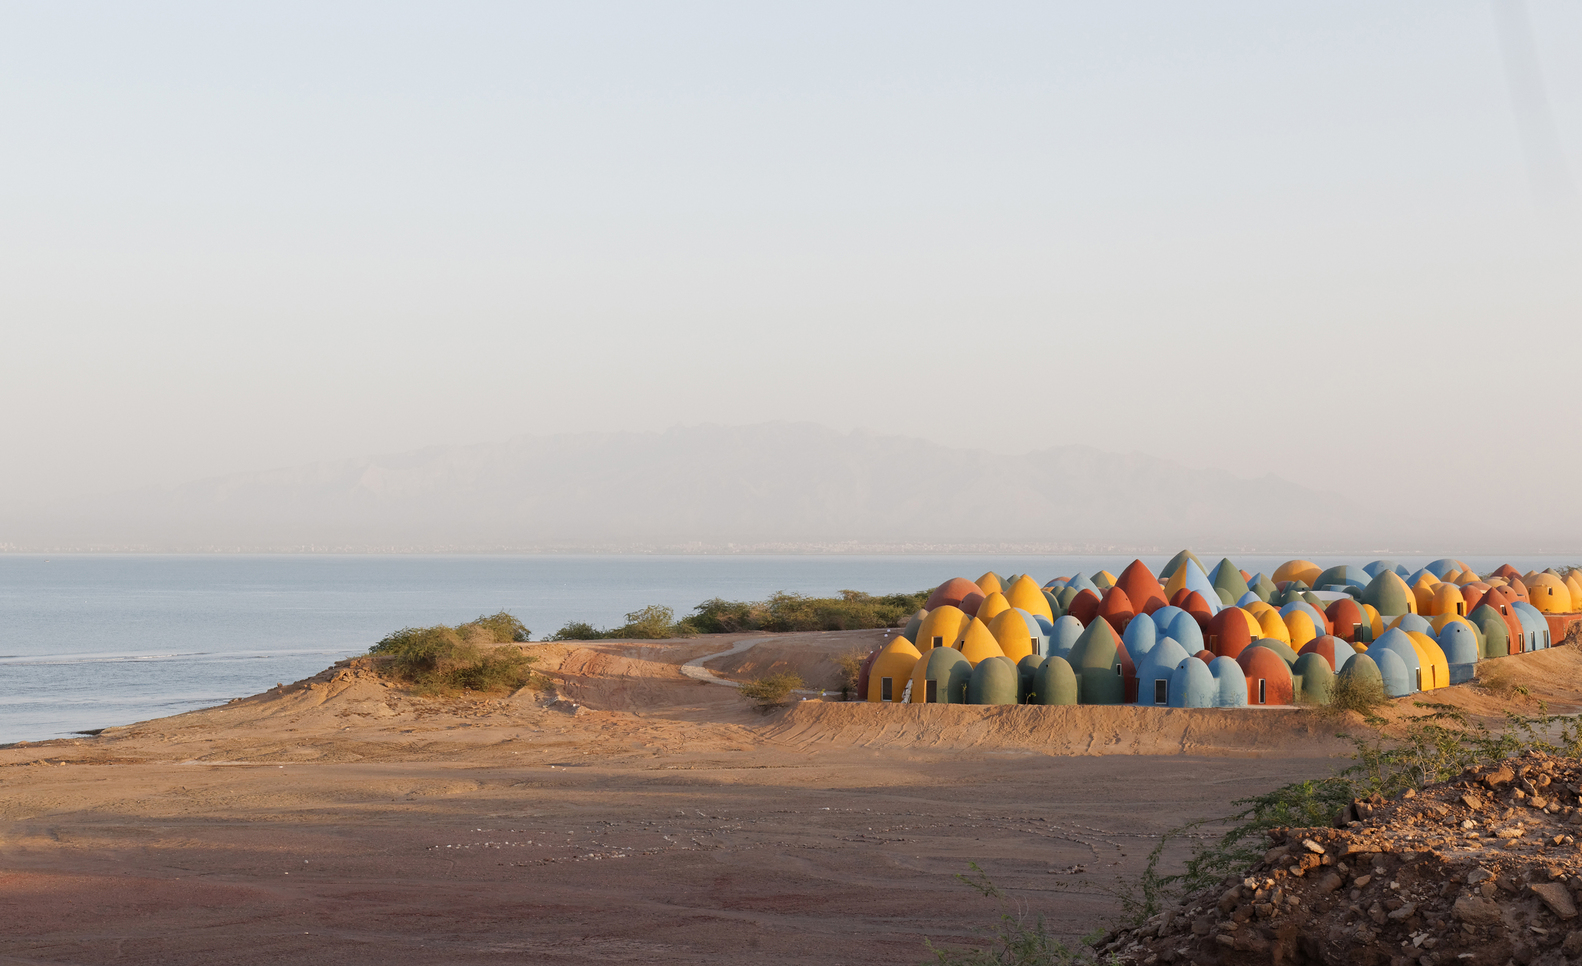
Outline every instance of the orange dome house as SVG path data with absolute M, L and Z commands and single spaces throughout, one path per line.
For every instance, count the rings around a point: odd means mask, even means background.
M 1113 587 L 1106 591 L 1097 612 L 1098 615 L 1108 621 L 1113 628 L 1122 633 L 1135 615 L 1131 602 L 1125 592 L 1118 587 Z
M 1214 612 L 1202 595 L 1195 591 L 1189 591 L 1177 606 L 1191 616 L 1201 627 L 1205 627 L 1213 616 Z
M 905 688 L 921 655 L 905 638 L 898 637 L 893 639 L 881 649 L 870 670 L 869 675 L 867 701 L 877 703 L 901 703 Z
M 1294 684 L 1291 674 L 1291 668 L 1279 654 L 1267 648 L 1252 646 L 1244 649 L 1237 657 L 1237 662 L 1241 667 L 1248 686 L 1248 702 L 1250 706 L 1290 705 L 1294 700 Z
M 1161 608 L 1167 605 L 1167 598 L 1159 581 L 1140 560 L 1135 560 L 1123 570 L 1116 583 L 1116 587 L 1124 592 L 1134 608 L 1135 613 L 1151 615 Z
M 992 594 L 1003 592 L 1004 588 L 1004 583 L 998 574 L 991 571 L 982 575 L 975 583 L 980 590 L 986 597 Z
M 1209 620 L 1205 628 L 1205 647 L 1215 655 L 1237 658 L 1244 649 L 1251 644 L 1254 638 L 1248 624 L 1249 615 L 1238 608 L 1226 608 Z
M 1326 609 L 1325 613 L 1331 622 L 1334 636 L 1348 642 L 1365 642 L 1372 639 L 1371 621 L 1358 603 L 1349 596 L 1336 599 Z
M 937 608 L 946 605 L 959 606 L 968 594 L 981 594 L 980 588 L 974 582 L 959 578 L 952 578 L 939 585 L 929 597 L 924 605 L 924 609 L 931 612 Z
M 1089 626 L 1098 613 L 1102 602 L 1099 596 L 1091 590 L 1084 589 L 1075 596 L 1067 608 L 1067 613 L 1082 622 L 1085 627 Z
M 1327 661 L 1332 671 L 1338 672 L 1356 652 L 1347 642 L 1333 635 L 1326 635 L 1309 642 L 1300 651 L 1300 655 L 1317 654 Z
M 1431 637 L 1420 632 L 1408 631 L 1407 634 L 1419 653 L 1421 678 L 1418 689 L 1424 691 L 1447 687 L 1450 683 L 1448 660 L 1437 642 Z

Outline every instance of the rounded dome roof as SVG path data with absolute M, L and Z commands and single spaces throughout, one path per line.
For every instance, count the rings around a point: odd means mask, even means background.
M 1576 612 L 1576 608 L 1572 600 L 1570 588 L 1559 578 L 1552 574 L 1536 574 L 1528 584 L 1530 604 L 1543 613 L 1559 614 Z
M 1012 608 L 1001 612 L 988 623 L 988 628 L 1006 657 L 1015 662 L 1034 653 L 1035 634 L 1031 633 L 1024 616 L 1026 612 Z
M 1263 705 L 1291 704 L 1294 698 L 1290 665 L 1276 652 L 1266 647 L 1254 645 L 1242 651 L 1237 660 L 1248 682 L 1249 704 L 1258 704 L 1258 691 L 1255 681 L 1262 680 L 1266 683 Z
M 1290 632 L 1285 622 L 1277 611 L 1271 609 L 1265 610 L 1257 616 L 1261 629 L 1260 638 L 1275 639 L 1290 644 Z
M 921 622 L 914 642 L 922 652 L 936 646 L 953 647 L 960 641 L 966 628 L 973 618 L 955 606 L 946 604 L 929 611 Z
M 1195 652 L 1203 649 L 1204 640 L 1201 626 L 1191 613 L 1180 611 L 1161 629 L 1164 634 L 1174 639 L 1190 652 Z
M 1407 665 L 1397 649 L 1370 647 L 1366 655 L 1358 655 L 1354 662 L 1367 657 L 1377 666 L 1386 695 L 1393 698 L 1407 696 L 1415 690 L 1415 671 Z
M 1033 694 L 1029 701 L 1041 705 L 1074 705 L 1078 703 L 1078 684 L 1074 671 L 1068 661 L 1058 656 L 1051 656 L 1042 663 L 1033 678 Z
M 967 595 L 981 592 L 976 584 L 963 578 L 951 578 L 940 585 L 929 597 L 924 606 L 925 610 L 931 611 L 943 605 L 959 605 Z
M 1437 641 L 1448 663 L 1452 665 L 1474 663 L 1481 658 L 1480 644 L 1473 628 L 1464 621 L 1456 620 L 1448 623 L 1441 629 L 1437 637 Z
M 975 616 L 986 624 L 1002 613 L 1011 609 L 1011 605 L 1005 596 L 997 591 L 987 595 L 984 600 L 979 606 Z
M 1322 569 L 1310 561 L 1304 560 L 1289 560 L 1277 567 L 1272 576 L 1273 581 L 1277 584 L 1286 581 L 1300 580 L 1309 587 L 1314 586 L 1314 581 L 1322 574 Z
M 1218 684 L 1216 707 L 1245 707 L 1248 702 L 1248 692 L 1246 678 L 1242 667 L 1234 659 L 1224 656 L 1212 657 L 1207 665 Z
M 1020 674 L 1016 664 L 1004 656 L 990 656 L 975 664 L 967 689 L 967 703 L 975 705 L 1014 705 L 1020 703 Z
M 1206 648 L 1217 655 L 1236 657 L 1255 639 L 1248 623 L 1249 614 L 1237 608 L 1227 608 L 1209 620 L 1204 629 Z
M 1316 654 L 1322 657 L 1329 663 L 1331 670 L 1338 671 L 1357 652 L 1352 646 L 1342 639 L 1332 635 L 1326 635 L 1314 639 L 1302 647 L 1298 655 Z
M 1049 641 L 1049 654 L 1063 656 L 1069 652 L 1084 631 L 1084 627 L 1078 619 L 1068 615 L 1056 619 L 1053 623 Z
M 1203 566 L 1202 561 L 1189 550 L 1183 549 L 1172 557 L 1159 572 L 1160 579 L 1168 581 L 1176 572 L 1184 561 L 1190 560 L 1196 563 L 1201 569 Z
M 1219 701 L 1219 683 L 1209 669 L 1208 665 L 1194 657 L 1188 657 L 1179 663 L 1172 672 L 1168 689 L 1168 706 L 1174 708 L 1202 708 L 1215 707 Z
M 1068 614 L 1077 618 L 1086 626 L 1098 615 L 1102 600 L 1095 591 L 1084 589 L 1072 598 L 1066 609 Z
M 1332 699 L 1335 674 L 1326 658 L 1318 654 L 1309 653 L 1298 656 L 1292 668 L 1294 681 L 1300 681 L 1300 687 L 1295 695 L 1296 699 L 1309 703 L 1320 705 L 1328 705 Z

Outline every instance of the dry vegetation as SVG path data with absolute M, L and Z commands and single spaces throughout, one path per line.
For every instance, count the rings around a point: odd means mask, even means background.
M 420 695 L 447 696 L 465 693 L 500 694 L 537 684 L 533 670 L 534 659 L 516 645 L 528 641 L 530 633 L 516 618 L 502 611 L 458 626 L 437 625 L 423 628 L 404 628 L 385 637 L 369 651 L 377 671 L 407 685 Z

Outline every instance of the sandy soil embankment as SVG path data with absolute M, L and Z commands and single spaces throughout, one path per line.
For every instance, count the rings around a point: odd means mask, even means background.
M 489 963 L 493 962 L 858 963 L 920 961 L 922 937 L 961 938 L 996 914 L 953 878 L 972 862 L 1070 933 L 1083 933 L 1114 908 L 1096 889 L 1138 869 L 1160 831 L 1225 811 L 1229 800 L 1332 769 L 1341 746 L 1307 716 L 1293 712 L 1150 712 L 1141 709 L 883 708 L 811 702 L 765 717 L 749 709 L 733 689 L 685 678 L 679 665 L 742 641 L 744 635 L 682 641 L 533 645 L 556 691 L 460 701 L 415 698 L 356 668 L 333 669 L 313 679 L 211 709 L 107 731 L 101 736 L 0 749 L 0 963 Z M 883 640 L 878 631 L 784 636 L 709 666 L 729 678 L 790 666 L 815 683 L 836 655 Z M 1574 654 L 1552 653 L 1522 672 L 1537 697 L 1563 698 L 1579 669 Z M 1491 700 L 1460 688 L 1467 703 Z

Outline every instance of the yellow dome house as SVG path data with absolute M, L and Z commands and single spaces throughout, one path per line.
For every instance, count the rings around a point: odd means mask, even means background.
M 1421 674 L 1420 690 L 1426 691 L 1449 686 L 1449 667 L 1445 654 L 1436 641 L 1423 633 L 1412 631 L 1405 632 L 1412 642 L 1419 655 Z
M 1035 653 L 1034 641 L 1026 620 L 1021 612 L 1015 609 L 1009 609 L 999 614 L 988 623 L 988 629 L 998 643 L 1004 655 L 1015 663 Z
M 1286 623 L 1277 610 L 1265 604 L 1263 609 L 1257 613 L 1256 617 L 1261 628 L 1261 632 L 1258 637 L 1278 640 L 1288 645 L 1292 643 L 1290 633 Z
M 1542 613 L 1547 614 L 1575 613 L 1576 609 L 1570 590 L 1560 578 L 1550 573 L 1539 573 L 1526 581 L 1531 605 Z
M 921 654 L 935 647 L 952 647 L 959 641 L 972 618 L 960 609 L 952 605 L 943 605 L 928 612 L 922 621 L 917 631 L 917 639 L 914 643 Z
M 1013 582 L 1006 594 L 1006 600 L 1012 608 L 1018 608 L 1036 616 L 1041 616 L 1050 621 L 1054 621 L 1054 614 L 1042 589 L 1031 577 L 1024 575 Z
M 981 619 L 973 618 L 967 625 L 957 648 L 974 668 L 982 661 L 991 657 L 1002 657 L 1006 655 L 997 640 Z
M 995 592 L 987 595 L 985 599 L 980 605 L 976 615 L 977 619 L 986 624 L 1012 607 L 1003 593 Z
M 1420 608 L 1420 613 L 1426 616 L 1435 617 L 1443 615 L 1465 616 L 1467 612 L 1466 601 L 1458 586 L 1447 580 L 1436 586 L 1426 608 Z
M 893 638 L 879 653 L 870 669 L 867 700 L 876 703 L 900 703 L 906 686 L 922 654 L 904 637 Z
M 1284 581 L 1301 580 L 1311 588 L 1315 580 L 1322 574 L 1323 570 L 1314 563 L 1304 560 L 1291 560 L 1280 565 L 1274 572 L 1271 579 L 1277 584 Z

